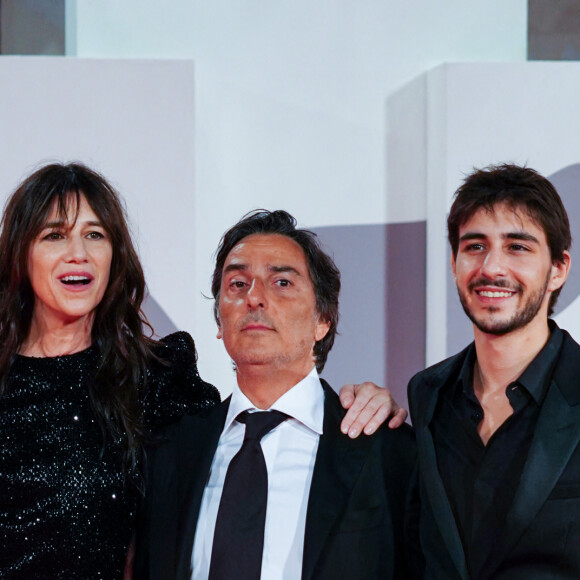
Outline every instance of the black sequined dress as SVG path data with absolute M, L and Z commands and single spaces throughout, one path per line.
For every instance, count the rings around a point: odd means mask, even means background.
M 132 536 L 140 494 L 136 487 L 123 472 L 120 465 L 121 447 L 112 441 L 103 448 L 103 439 L 89 402 L 87 384 L 93 376 L 99 360 L 97 349 L 92 347 L 79 353 L 53 358 L 35 358 L 18 356 L 11 370 L 7 389 L 0 401 L 0 579 L 121 579 L 127 548 Z M 170 362 L 169 367 L 155 362 L 149 371 L 149 389 L 143 401 L 145 422 L 152 430 L 179 419 L 183 414 L 196 412 L 219 403 L 219 394 L 215 388 L 201 380 L 197 371 L 193 341 L 188 334 L 181 332 L 165 337 L 157 353 L 159 357 Z

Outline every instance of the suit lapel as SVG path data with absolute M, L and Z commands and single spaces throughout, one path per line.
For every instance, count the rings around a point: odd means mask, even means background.
M 491 576 L 503 560 L 513 549 L 515 545 L 536 516 L 555 486 L 580 440 L 580 405 L 571 405 L 558 386 L 563 373 L 556 373 L 561 377 L 553 379 L 542 407 L 528 456 L 512 506 L 507 516 L 503 535 L 496 551 L 492 554 L 485 567 Z M 578 382 L 578 369 L 574 376 L 567 376 L 566 391 L 572 382 L 577 394 L 580 389 Z
M 178 492 L 182 507 L 177 521 L 178 536 L 177 571 L 176 578 L 190 579 L 191 575 L 191 558 L 198 517 L 204 490 L 207 482 L 214 455 L 222 432 L 230 401 L 230 397 L 205 417 L 189 417 L 185 419 L 180 432 L 178 443 L 179 447 L 178 451 L 180 479 L 180 483 Z
M 316 565 L 328 536 L 339 515 L 343 513 L 350 495 L 375 438 L 374 436 L 361 436 L 353 441 L 340 432 L 340 423 L 344 414 L 337 395 L 326 382 L 322 380 L 325 395 L 323 432 L 319 442 L 308 502 L 304 547 L 302 579 L 306 580 L 311 579 Z
M 431 382 L 433 386 L 429 389 L 430 397 L 425 406 L 424 422 L 415 426 L 417 443 L 419 453 L 420 473 L 424 483 L 422 487 L 425 491 L 432 510 L 433 516 L 437 524 L 450 556 L 456 568 L 460 578 L 464 579 L 468 578 L 467 566 L 463 547 L 453 512 L 442 480 L 439 473 L 434 443 L 430 427 L 437 403 L 440 390 L 447 382 L 448 376 L 437 375 Z

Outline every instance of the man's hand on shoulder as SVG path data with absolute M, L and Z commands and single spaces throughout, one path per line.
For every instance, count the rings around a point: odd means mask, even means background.
M 388 389 L 379 387 L 372 382 L 365 382 L 361 384 L 347 384 L 342 387 L 339 394 L 342 406 L 348 410 L 341 424 L 341 431 L 354 439 L 363 431 L 365 435 L 370 435 L 391 416 L 388 427 L 395 430 L 404 423 L 408 413 L 404 408 L 400 407 L 392 397 Z

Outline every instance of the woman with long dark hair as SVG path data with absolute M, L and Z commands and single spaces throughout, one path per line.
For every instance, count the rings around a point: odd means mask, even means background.
M 7 201 L 0 236 L 0 492 L 0 578 L 121 578 L 143 484 L 139 471 L 142 444 L 154 428 L 220 402 L 218 391 L 198 376 L 194 343 L 187 333 L 175 333 L 158 342 L 144 336 L 148 325 L 140 309 L 145 292 L 143 272 L 133 245 L 119 196 L 101 175 L 80 164 L 49 164 L 29 176 Z

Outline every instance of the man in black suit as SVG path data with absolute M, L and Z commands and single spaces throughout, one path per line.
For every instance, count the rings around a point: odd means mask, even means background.
M 394 431 L 383 427 L 370 436 L 354 440 L 341 433 L 340 425 L 344 412 L 334 391 L 319 376 L 334 341 L 338 318 L 339 273 L 331 258 L 322 251 L 313 232 L 295 228 L 295 219 L 284 211 L 257 211 L 245 217 L 225 234 L 218 250 L 212 285 L 218 333 L 235 365 L 237 384 L 231 397 L 205 417 L 187 417 L 166 433 L 166 440 L 148 455 L 147 492 L 138 539 L 136 577 L 156 579 L 262 579 L 294 578 L 334 580 L 344 578 L 365 580 L 411 578 L 410 568 L 421 569 L 421 556 L 414 552 L 418 510 L 411 483 L 415 469 L 415 445 L 408 426 Z M 253 419 L 278 415 L 281 423 L 254 436 Z M 263 467 L 246 467 L 250 456 Z
M 409 399 L 420 459 L 421 518 L 420 531 L 429 579 L 519 580 L 564 579 L 580 578 L 580 345 L 548 318 L 569 272 L 571 235 L 567 214 L 552 184 L 532 169 L 507 164 L 474 171 L 458 190 L 447 221 L 454 277 L 462 306 L 473 324 L 474 342 L 460 353 L 416 375 L 409 384 Z

